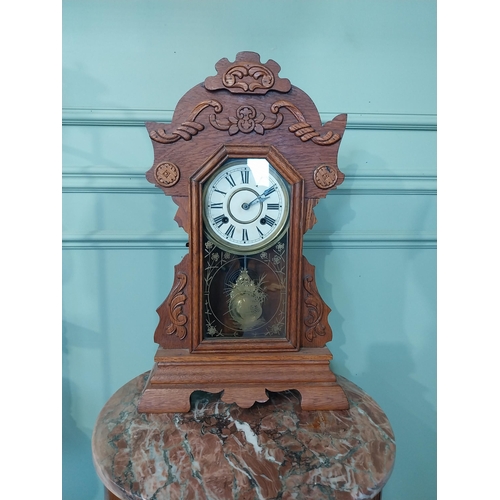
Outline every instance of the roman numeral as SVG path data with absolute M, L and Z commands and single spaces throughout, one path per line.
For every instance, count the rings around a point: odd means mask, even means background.
M 247 242 L 248 240 L 248 236 L 247 229 L 243 229 L 242 232 L 242 240 L 243 242 Z
M 224 224 L 228 222 L 228 218 L 223 214 L 219 216 L 214 218 L 213 221 L 217 226 L 219 228 Z
M 225 233 L 225 235 L 231 238 L 233 238 L 235 229 L 235 227 L 231 224 Z
M 264 239 L 264 234 L 262 232 L 259 228 L 258 225 L 256 228 L 262 239 L 263 237 Z
M 245 169 L 246 170 L 241 170 L 240 172 L 242 180 L 242 183 L 246 183 L 245 184 L 249 183 L 249 171 Z
M 263 220 L 263 223 L 269 225 L 269 226 L 273 226 L 275 223 L 275 219 L 271 218 L 270 216 L 266 215 Z
M 231 187 L 235 187 L 235 182 L 230 173 L 225 176 L 226 181 L 227 180 Z
M 267 209 L 270 210 L 279 210 L 279 203 L 268 203 L 267 205 Z
M 225 195 L 228 193 L 218 190 L 219 189 L 214 189 L 214 191 L 219 193 L 223 195 Z
M 223 207 L 223 203 L 221 202 L 219 203 L 213 203 L 209 206 L 213 209 L 222 209 Z

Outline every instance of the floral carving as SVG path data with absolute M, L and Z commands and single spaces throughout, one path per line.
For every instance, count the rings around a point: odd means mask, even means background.
M 327 333 L 327 329 L 322 322 L 323 316 L 323 302 L 315 285 L 314 278 L 310 275 L 306 275 L 303 281 L 303 285 L 306 292 L 304 301 L 306 306 L 308 315 L 304 318 L 304 322 L 307 328 L 305 334 L 306 339 L 311 343 L 316 336 L 323 336 Z
M 164 332 L 169 335 L 175 334 L 181 340 L 185 338 L 187 334 L 187 330 L 185 326 L 187 322 L 187 317 L 183 312 L 183 307 L 187 298 L 183 291 L 187 283 L 187 274 L 180 272 L 176 274 L 177 283 L 176 284 L 170 293 L 167 301 L 168 309 L 167 307 L 168 318 L 170 321 Z
M 283 107 L 289 110 L 292 115 L 296 118 L 297 122 L 288 127 L 289 131 L 293 133 L 304 142 L 310 140 L 319 145 L 330 145 L 336 143 L 342 137 L 338 134 L 328 130 L 323 136 L 308 123 L 300 110 L 290 102 L 283 100 L 277 101 L 271 105 L 271 112 L 275 115 L 267 120 L 265 114 L 256 110 L 253 106 L 247 104 L 237 108 L 235 115 L 222 118 L 218 116 L 223 110 L 222 104 L 214 99 L 201 102 L 194 107 L 187 120 L 170 133 L 161 128 L 154 130 L 149 133 L 152 140 L 165 144 L 174 143 L 180 139 L 189 140 L 200 131 L 204 130 L 204 125 L 196 121 L 197 117 L 204 109 L 211 107 L 216 112 L 209 115 L 209 123 L 218 130 L 228 131 L 229 135 L 233 135 L 239 132 L 246 133 L 255 132 L 261 135 L 267 130 L 279 127 L 283 121 L 283 115 L 278 111 Z
M 262 112 L 258 114 L 255 108 L 250 105 L 239 106 L 236 112 L 236 116 L 221 120 L 217 120 L 217 116 L 214 114 L 210 115 L 209 119 L 212 126 L 219 130 L 228 130 L 229 135 L 233 135 L 239 132 L 245 133 L 249 133 L 253 131 L 261 135 L 264 134 L 264 131 L 278 127 L 281 123 L 284 117 L 280 114 L 277 114 L 275 120 L 265 122 L 265 116 Z

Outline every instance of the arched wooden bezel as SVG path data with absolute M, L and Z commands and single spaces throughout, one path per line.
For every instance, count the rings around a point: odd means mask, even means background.
M 191 89 L 179 101 L 170 124 L 146 123 L 154 151 L 154 164 L 145 176 L 179 206 L 174 220 L 189 234 L 189 251 L 175 269 L 172 290 L 157 310 L 160 319 L 153 338 L 159 344 L 154 366 L 140 401 L 139 412 L 165 412 L 188 411 L 190 394 L 196 389 L 221 394 L 222 399 L 245 407 L 268 400 L 267 391 L 298 390 L 302 397 L 302 407 L 307 410 L 331 410 L 348 408 L 347 399 L 329 366 L 332 356 L 325 344 L 333 338 L 327 317 L 330 309 L 322 300 L 315 284 L 315 269 L 302 254 L 303 235 L 317 222 L 313 210 L 320 199 L 343 182 L 345 176 L 337 167 L 337 155 L 348 117 L 343 114 L 322 125 L 317 109 L 309 96 L 279 75 L 280 67 L 274 60 L 262 63 L 257 53 L 240 51 L 233 62 L 223 58 L 216 64 L 217 73 Z M 287 235 L 288 277 L 286 294 L 286 333 L 277 337 L 207 338 L 203 321 L 203 186 L 227 159 L 265 158 L 288 184 L 290 191 L 290 221 Z

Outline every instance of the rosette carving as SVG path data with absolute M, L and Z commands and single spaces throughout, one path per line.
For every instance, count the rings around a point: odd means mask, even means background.
M 155 167 L 154 174 L 155 178 L 158 184 L 165 187 L 171 187 L 175 185 L 179 180 L 180 176 L 180 172 L 178 167 L 174 164 L 170 162 L 162 162 Z
M 337 184 L 339 176 L 338 174 L 339 172 L 336 166 L 331 167 L 328 165 L 319 165 L 315 170 L 313 176 L 314 181 L 317 187 L 321 189 L 331 189 Z

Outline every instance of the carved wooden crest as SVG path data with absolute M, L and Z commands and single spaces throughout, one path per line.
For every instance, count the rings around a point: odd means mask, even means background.
M 219 61 L 216 65 L 217 75 L 205 79 L 205 88 L 212 90 L 226 89 L 233 93 L 245 93 L 264 94 L 271 90 L 287 93 L 291 88 L 290 80 L 280 78 L 278 74 L 281 68 L 275 61 L 271 60 L 264 64 L 260 63 L 260 57 L 257 53 L 251 52 L 239 52 L 234 62 L 230 63 L 228 59 L 224 58 Z

